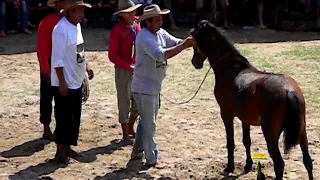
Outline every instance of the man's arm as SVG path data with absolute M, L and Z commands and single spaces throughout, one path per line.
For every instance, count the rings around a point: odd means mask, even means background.
M 170 47 L 178 45 L 178 44 L 183 42 L 185 40 L 176 37 L 172 35 L 168 32 L 167 31 L 162 29 L 161 32 L 165 36 L 166 42 L 167 47 Z
M 50 67 L 49 62 L 49 58 L 52 58 L 50 57 L 49 56 L 48 47 L 51 46 L 50 38 L 48 38 L 48 30 L 46 20 L 45 18 L 40 24 L 38 30 L 37 49 L 37 54 L 40 66 L 41 75 L 42 74 L 49 74 L 51 70 Z M 51 37 L 51 34 L 50 35 Z
M 59 30 L 61 29 L 54 29 L 53 33 L 52 34 L 52 55 L 51 60 L 52 66 L 56 71 L 57 76 L 59 81 L 59 88 L 60 92 L 63 96 L 67 96 L 68 92 L 68 87 L 66 82 L 65 79 L 63 71 L 64 63 L 65 60 L 66 46 L 67 45 L 66 40 L 64 33 Z
M 172 47 L 164 49 L 163 47 L 159 46 L 159 44 L 152 39 L 143 37 L 145 39 L 141 40 L 141 44 L 143 47 L 143 48 L 148 55 L 152 57 L 153 60 L 158 61 L 164 61 L 171 58 L 171 57 L 175 56 L 185 49 L 192 46 L 194 44 L 191 44 L 190 39 L 187 39 L 183 41 Z

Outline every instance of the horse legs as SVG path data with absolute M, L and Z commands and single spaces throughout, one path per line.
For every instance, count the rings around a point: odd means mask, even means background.
M 281 132 L 277 132 L 275 133 L 271 125 L 266 127 L 263 123 L 262 128 L 262 130 L 266 141 L 269 154 L 273 161 L 274 165 L 274 169 L 276 177 L 275 180 L 282 180 L 283 178 L 284 168 L 285 164 L 282 158 L 279 148 L 278 143 Z
M 300 145 L 303 155 L 303 161 L 306 169 L 307 169 L 309 180 L 313 180 L 313 169 L 312 160 L 309 153 L 308 148 L 308 143 L 306 131 L 306 127 L 304 125 L 301 134 L 300 141 Z
M 228 159 L 228 164 L 226 168 L 223 170 L 226 172 L 233 172 L 235 168 L 234 167 L 234 147 L 235 149 L 234 140 L 234 127 L 233 122 L 234 116 L 229 114 L 232 114 L 229 112 L 225 112 L 221 111 L 221 116 L 225 126 L 226 130 L 227 141 Z
M 253 160 L 252 162 L 251 153 L 250 146 L 251 146 L 250 129 L 250 125 L 246 125 L 242 124 L 243 132 L 243 143 L 246 149 L 246 164 L 244 169 L 246 173 L 247 172 L 248 172 L 252 170 Z

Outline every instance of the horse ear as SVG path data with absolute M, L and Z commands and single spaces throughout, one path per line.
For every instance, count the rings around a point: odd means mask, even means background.
M 199 25 L 199 26 L 203 26 L 207 24 L 209 21 L 205 20 L 202 20 Z
M 195 25 L 196 26 L 195 29 L 198 29 L 199 28 L 208 22 L 207 20 L 200 20 L 202 21 L 198 21 Z

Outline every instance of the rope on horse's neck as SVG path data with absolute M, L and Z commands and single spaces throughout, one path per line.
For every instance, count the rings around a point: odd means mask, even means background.
M 186 101 L 180 102 L 178 102 L 172 101 L 161 94 L 161 97 L 164 97 L 164 99 L 173 104 L 175 104 L 179 105 L 188 103 L 194 99 L 200 90 L 211 69 L 219 62 L 223 59 L 230 55 L 232 53 L 228 53 L 226 54 L 219 59 L 219 60 L 214 63 L 210 64 L 210 67 L 205 75 L 205 76 L 202 81 L 200 85 L 197 90 L 191 98 Z

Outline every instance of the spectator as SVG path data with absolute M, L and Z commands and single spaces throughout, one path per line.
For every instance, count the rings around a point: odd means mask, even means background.
M 31 23 L 28 23 L 29 14 L 26 0 L 0 0 L 0 37 L 4 37 L 6 34 L 5 35 L 6 25 L 6 9 L 8 4 L 12 4 L 13 5 L 19 20 L 20 20 L 20 30 L 26 34 L 32 35 L 31 34 L 33 33 L 26 27 Z
M 51 65 L 50 58 L 51 60 L 52 42 L 52 33 L 55 26 L 60 20 L 62 18 L 62 14 L 60 12 L 63 8 L 65 4 L 65 0 L 49 0 L 47 4 L 49 8 L 50 7 L 56 8 L 54 12 L 46 16 L 40 23 L 38 31 L 37 54 L 40 66 L 40 121 L 43 125 L 44 128 L 43 133 L 43 138 L 54 141 L 56 137 L 52 133 L 50 127 L 52 112 L 52 107 L 53 93 L 51 85 Z
M 57 149 L 55 156 L 55 160 L 61 163 L 68 163 L 68 157 L 72 158 L 76 160 L 84 160 L 82 155 L 79 154 L 71 148 L 72 145 L 76 146 L 78 141 L 82 106 L 82 87 L 86 72 L 86 70 L 89 76 L 89 80 L 93 78 L 93 72 L 86 63 L 84 48 L 84 42 L 81 30 L 80 22 L 84 19 L 84 8 L 86 7 L 91 8 L 91 5 L 83 2 L 83 0 L 67 0 L 64 10 L 65 16 L 58 23 L 55 27 L 52 34 L 51 80 L 51 84 L 53 88 L 55 104 L 56 132 L 55 130 Z
M 28 4 L 26 0 L 20 0 L 20 9 L 17 9 L 17 11 L 21 13 L 19 14 L 20 20 L 20 28 L 23 33 L 31 35 L 33 33 L 28 29 L 29 15 Z
M 140 15 L 138 16 L 142 15 L 144 7 L 148 6 L 148 5 L 152 4 L 152 0 L 132 0 L 133 3 L 137 5 L 138 4 L 142 4 L 141 9 L 140 7 L 140 11 L 139 9 L 137 15 Z
M 320 29 L 320 0 L 317 0 L 317 29 Z
M 163 29 L 161 27 L 163 23 L 162 19 L 162 15 L 170 13 L 170 10 L 166 9 L 162 10 L 156 5 L 150 5 L 145 7 L 142 15 L 139 20 L 143 28 L 136 38 L 136 48 L 137 60 L 132 82 L 132 90 L 135 101 L 136 100 L 138 107 L 140 116 L 140 120 L 138 125 L 135 143 L 132 152 L 131 159 L 142 158 L 143 152 L 145 153 L 146 162 L 145 166 L 150 167 L 163 168 L 162 164 L 158 162 L 158 157 L 159 151 L 156 143 L 154 139 L 156 131 L 156 122 L 159 105 L 159 95 L 161 90 L 162 82 L 166 75 L 167 65 L 167 60 L 172 57 L 177 55 L 183 50 L 194 45 L 194 42 L 191 37 L 184 40 L 179 39 L 173 36 Z
M 129 134 L 133 138 L 135 137 L 134 124 L 138 116 L 138 111 L 136 102 L 135 102 L 131 93 L 131 88 L 132 74 L 134 69 L 135 59 L 135 40 L 136 36 L 141 30 L 140 26 L 135 16 L 136 10 L 142 5 L 140 4 L 135 5 L 131 0 L 119 0 L 118 5 L 119 11 L 113 14 L 119 14 L 120 21 L 113 27 L 110 34 L 109 57 L 110 61 L 115 64 L 115 81 L 117 93 L 118 109 L 119 121 L 121 124 L 123 136 L 123 142 L 126 144 L 133 144 L 133 141 L 131 140 Z
M 244 24 L 246 24 L 247 25 L 242 28 L 246 29 L 250 29 L 253 27 L 250 25 L 255 24 L 255 18 L 251 18 L 255 16 L 256 16 L 256 11 L 253 10 L 256 9 L 257 9 L 258 15 L 258 23 L 259 28 L 263 30 L 267 28 L 264 26 L 263 16 L 264 10 L 264 0 L 243 0 L 242 3 L 243 7 Z
M 228 11 L 229 1 L 227 0 L 220 0 L 221 5 L 223 13 L 223 25 L 225 29 L 227 29 L 229 28 L 228 21 Z M 213 22 L 217 21 L 216 20 L 217 10 L 216 11 L 217 7 L 216 0 L 210 0 L 211 2 L 211 10 L 210 15 L 208 19 L 209 20 Z M 198 13 L 203 13 L 201 12 L 204 8 L 205 0 L 196 0 L 196 8 Z
M 0 38 L 2 38 L 6 36 L 5 29 L 6 31 L 5 27 L 6 29 L 6 1 L 8 0 L 0 0 Z
M 176 25 L 172 14 L 171 12 L 169 15 L 169 17 L 171 29 L 179 29 Z M 172 0 L 164 0 L 164 7 L 172 11 L 173 7 L 172 9 Z
M 260 30 L 261 29 L 266 29 L 265 25 L 264 24 L 263 18 L 264 8 L 264 3 L 263 1 L 265 0 L 257 0 L 258 16 L 258 21 Z

